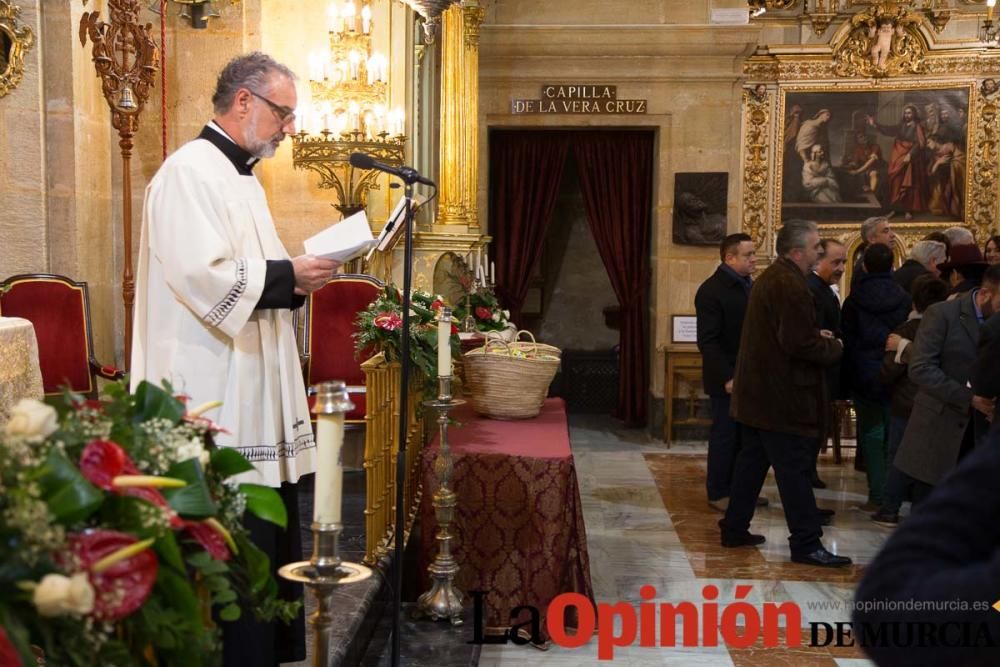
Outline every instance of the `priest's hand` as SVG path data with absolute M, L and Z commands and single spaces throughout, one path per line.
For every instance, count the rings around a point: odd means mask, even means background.
M 340 266 L 338 262 L 332 260 L 320 258 L 307 254 L 292 258 L 292 262 L 295 279 L 295 292 L 301 294 L 307 294 L 317 290 L 326 285 Z

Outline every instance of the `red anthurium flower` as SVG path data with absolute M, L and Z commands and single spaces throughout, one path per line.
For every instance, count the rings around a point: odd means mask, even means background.
M 137 470 L 123 449 L 116 443 L 104 440 L 93 440 L 86 446 L 81 455 L 80 464 L 80 469 L 83 476 L 96 486 L 107 491 L 115 490 L 112 483 L 115 477 L 124 474 L 138 474 Z
M 0 667 L 22 667 L 22 663 L 17 651 L 8 637 L 4 628 L 0 626 Z
M 100 620 L 115 622 L 138 610 L 148 597 L 156 580 L 158 561 L 154 551 L 148 549 L 121 559 L 99 572 L 94 572 L 92 568 L 99 561 L 121 549 L 139 543 L 138 539 L 130 535 L 116 531 L 93 529 L 69 536 L 70 552 L 78 565 L 89 573 L 89 580 L 95 591 L 94 617 Z
M 488 320 L 492 318 L 492 312 L 487 308 L 482 306 L 478 306 L 475 310 L 476 317 L 482 320 Z
M 435 311 L 439 310 L 443 307 L 444 303 L 440 299 L 436 299 L 431 303 L 430 308 Z
M 231 557 L 230 551 L 222 535 L 206 523 L 198 521 L 185 521 L 183 522 L 185 531 L 200 544 L 209 554 L 213 559 L 225 561 Z
M 395 313 L 383 312 L 376 316 L 373 321 L 374 325 L 388 331 L 394 331 L 398 329 L 402 326 L 402 320 L 399 314 Z
M 175 528 L 179 526 L 179 518 L 159 491 L 155 488 L 141 487 L 114 487 L 113 482 L 114 478 L 123 475 L 138 475 L 140 472 L 122 448 L 114 442 L 103 440 L 92 440 L 82 451 L 79 467 L 84 477 L 94 485 L 106 491 L 138 498 L 163 509 L 170 515 L 171 525 Z
M 451 328 L 451 335 L 455 335 L 460 332 L 456 324 L 452 323 Z

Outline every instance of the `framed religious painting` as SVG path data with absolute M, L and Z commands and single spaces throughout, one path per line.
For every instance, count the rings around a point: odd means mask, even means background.
M 782 90 L 776 141 L 778 221 L 796 218 L 810 219 L 822 224 L 851 224 L 872 216 L 891 214 L 896 222 L 959 224 L 966 220 L 970 189 L 969 166 L 971 85 L 899 85 L 874 88 L 840 87 L 833 89 L 786 87 Z
M 18 19 L 21 9 L 10 0 L 0 0 L 0 99 L 13 91 L 22 80 L 24 72 L 24 54 L 34 44 L 34 35 L 31 29 L 23 24 Z

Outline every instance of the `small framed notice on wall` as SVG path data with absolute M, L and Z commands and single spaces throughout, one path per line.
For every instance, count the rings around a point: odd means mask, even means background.
M 697 319 L 695 315 L 672 315 L 672 328 L 671 343 L 697 343 Z

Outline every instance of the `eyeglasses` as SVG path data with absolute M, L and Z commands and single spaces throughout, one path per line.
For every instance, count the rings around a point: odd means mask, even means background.
M 286 125 L 295 120 L 296 116 L 295 110 L 289 107 L 277 104 L 266 97 L 248 89 L 250 93 L 268 104 L 272 111 L 276 114 L 278 119 L 282 126 Z

